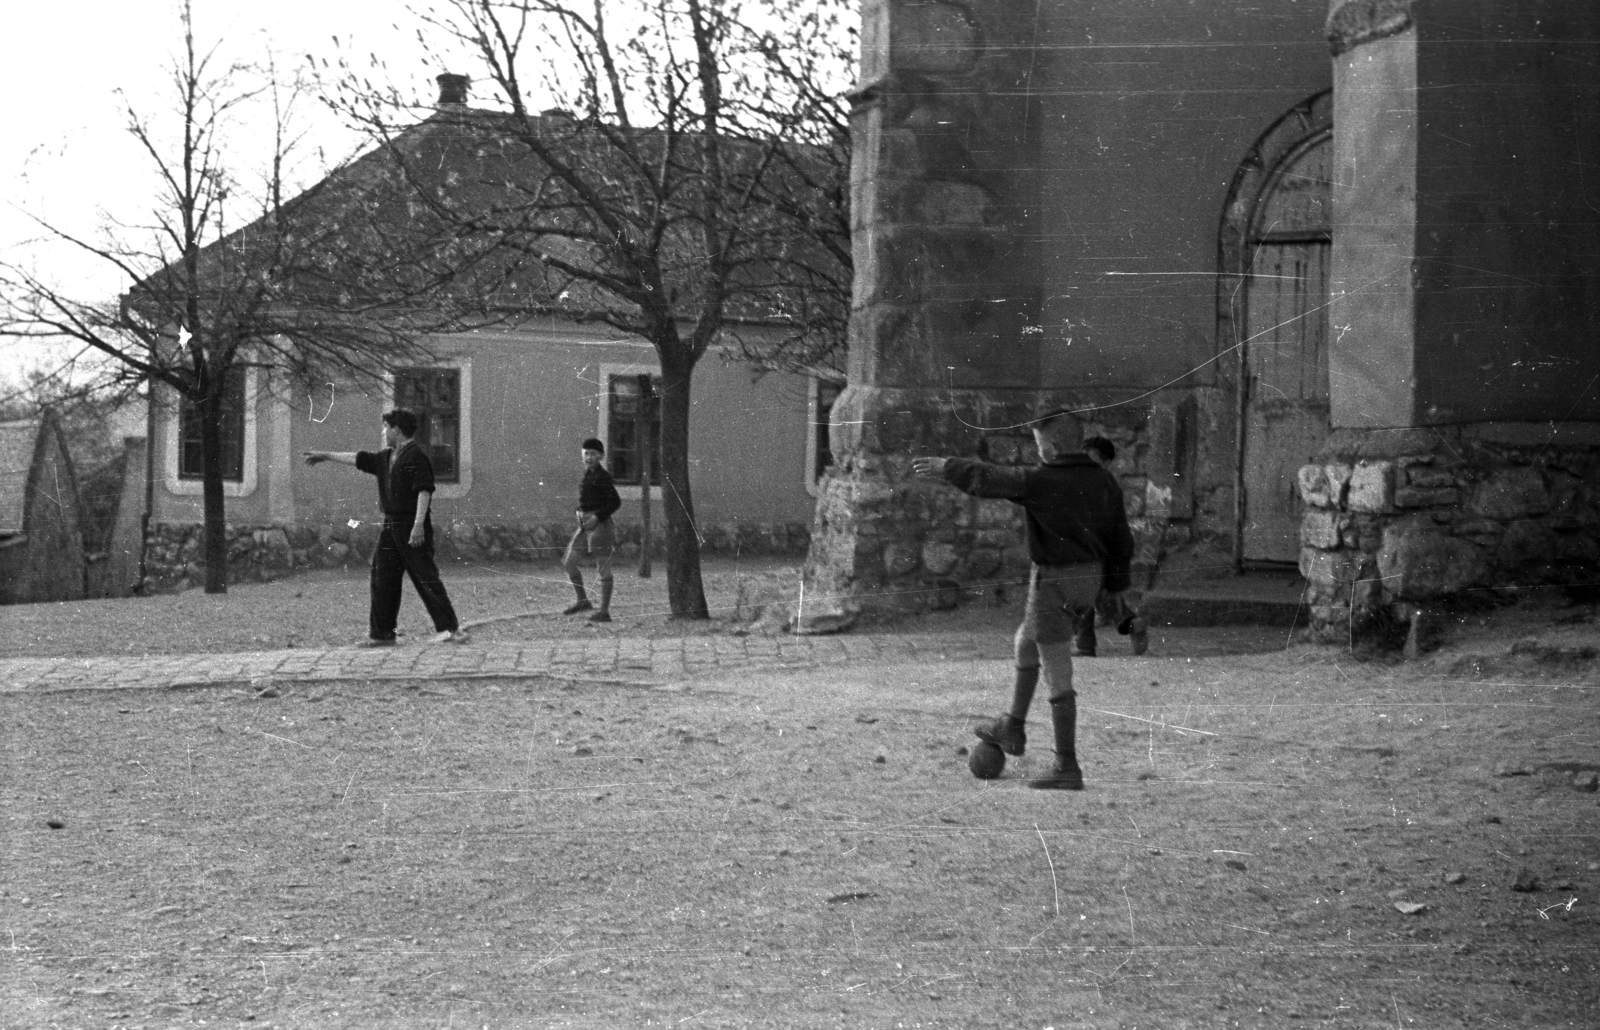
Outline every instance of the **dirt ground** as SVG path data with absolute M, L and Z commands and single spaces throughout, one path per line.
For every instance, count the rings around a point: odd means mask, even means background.
M 80 655 L 226 653 L 285 648 L 321 648 L 354 644 L 367 636 L 369 581 L 366 568 L 307 572 L 273 582 L 233 584 L 225 595 L 208 595 L 198 588 L 146 597 L 0 607 L 0 657 L 43 657 Z M 447 563 L 441 573 L 459 617 L 465 624 L 523 614 L 509 629 L 523 636 L 586 635 L 594 629 L 581 619 L 560 619 L 559 612 L 574 599 L 564 572 L 559 567 L 524 563 Z M 756 577 L 799 577 L 794 561 L 712 559 L 704 563 L 705 592 L 712 619 L 710 623 L 669 622 L 665 567 L 656 561 L 651 578 L 639 579 L 636 564 L 618 563 L 614 621 L 604 632 L 644 635 L 719 632 L 734 616 L 739 582 Z M 411 586 L 404 586 L 399 630 L 419 639 L 435 632 Z
M 245 689 L 0 695 L 0 1027 L 437 1027 L 1440 1028 L 1600 1026 L 1600 818 L 1600 685 L 1594 608 L 1489 612 L 1422 663 L 1358 661 L 1343 651 L 1203 630 L 1158 635 L 1149 656 L 1080 660 L 1082 793 L 1031 792 L 1024 780 L 1049 760 L 1044 714 L 1036 707 L 1029 751 L 994 782 L 974 781 L 964 763 L 972 722 L 1003 704 L 1009 672 L 1005 661 L 945 661 L 762 672 L 646 688 L 544 680 L 306 683 L 264 697 Z M 295 592 L 320 605 L 315 583 L 292 581 L 229 596 L 265 614 L 243 629 L 225 605 L 185 630 L 190 641 L 236 640 Z M 118 627 L 67 606 L 33 623 L 38 637 L 97 622 L 99 654 L 143 651 L 151 622 Z M 1005 611 L 950 616 L 953 627 L 1007 619 Z

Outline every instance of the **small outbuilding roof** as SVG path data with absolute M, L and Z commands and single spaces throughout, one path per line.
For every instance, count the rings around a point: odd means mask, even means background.
M 43 424 L 41 419 L 24 419 L 0 423 L 0 536 L 12 535 L 23 531 L 23 525 L 27 484 L 37 448 L 39 432 Z

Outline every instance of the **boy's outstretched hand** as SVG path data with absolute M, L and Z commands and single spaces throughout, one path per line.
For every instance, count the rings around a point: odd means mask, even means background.
M 329 460 L 329 456 L 327 452 L 313 451 L 304 451 L 305 462 L 309 465 L 316 465 Z
M 924 456 L 919 456 L 912 459 L 912 469 L 918 477 L 933 479 L 942 479 L 947 459 L 942 457 Z

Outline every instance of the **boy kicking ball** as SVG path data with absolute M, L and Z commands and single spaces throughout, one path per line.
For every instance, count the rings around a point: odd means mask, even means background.
M 1024 509 L 1032 570 L 1023 620 L 1015 635 L 1015 673 L 1011 711 L 975 730 L 982 740 L 1011 755 L 1022 755 L 1026 741 L 1024 724 L 1041 673 L 1048 683 L 1056 758 L 1052 770 L 1028 783 L 1034 789 L 1082 790 L 1083 776 L 1076 759 L 1076 694 L 1073 683 L 1071 655 L 1076 619 L 1092 617 L 1093 604 L 1102 587 L 1115 593 L 1127 589 L 1134 546 L 1118 481 L 1083 452 L 1082 424 L 1070 412 L 1058 411 L 1040 418 L 1032 427 L 1041 464 L 1031 467 L 998 466 L 971 459 L 936 457 L 914 457 L 911 468 L 921 477 L 940 480 L 974 496 L 1008 499 Z

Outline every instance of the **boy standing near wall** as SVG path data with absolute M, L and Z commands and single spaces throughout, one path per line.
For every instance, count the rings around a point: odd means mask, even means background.
M 1103 588 L 1096 600 L 1095 611 L 1080 620 L 1074 642 L 1074 655 L 1093 658 L 1097 652 L 1096 619 L 1103 616 L 1103 623 L 1115 626 L 1119 634 L 1129 636 L 1134 656 L 1142 655 L 1148 650 L 1148 633 L 1146 624 L 1136 609 L 1128 600 L 1129 592 L 1114 593 Z M 1116 446 L 1103 436 L 1094 436 L 1084 440 L 1084 450 L 1092 460 L 1109 471 L 1116 456 Z
M 1015 674 L 1011 711 L 976 730 L 978 736 L 1012 755 L 1022 755 L 1025 745 L 1024 724 L 1041 672 L 1048 683 L 1056 757 L 1052 770 L 1028 784 L 1035 789 L 1082 790 L 1084 780 L 1076 759 L 1076 696 L 1072 676 L 1071 650 L 1076 618 L 1089 617 L 1101 586 L 1116 592 L 1127 588 L 1134 545 L 1116 477 L 1084 454 L 1081 423 L 1072 414 L 1062 411 L 1047 415 L 1032 426 L 1040 464 L 1032 467 L 999 466 L 965 458 L 915 457 L 911 466 L 918 476 L 941 480 L 973 496 L 1009 499 L 1024 509 L 1032 570 L 1023 621 L 1015 636 Z
M 579 487 L 578 527 L 570 541 L 562 563 L 576 592 L 576 602 L 564 610 L 563 614 L 571 615 L 594 609 L 585 591 L 580 564 L 580 553 L 594 555 L 600 584 L 600 606 L 590 617 L 589 622 L 602 623 L 611 621 L 609 607 L 613 592 L 612 556 L 615 544 L 611 517 L 622 505 L 609 471 L 603 466 L 604 444 L 596 438 L 588 438 L 581 444 L 581 458 L 585 470 Z

